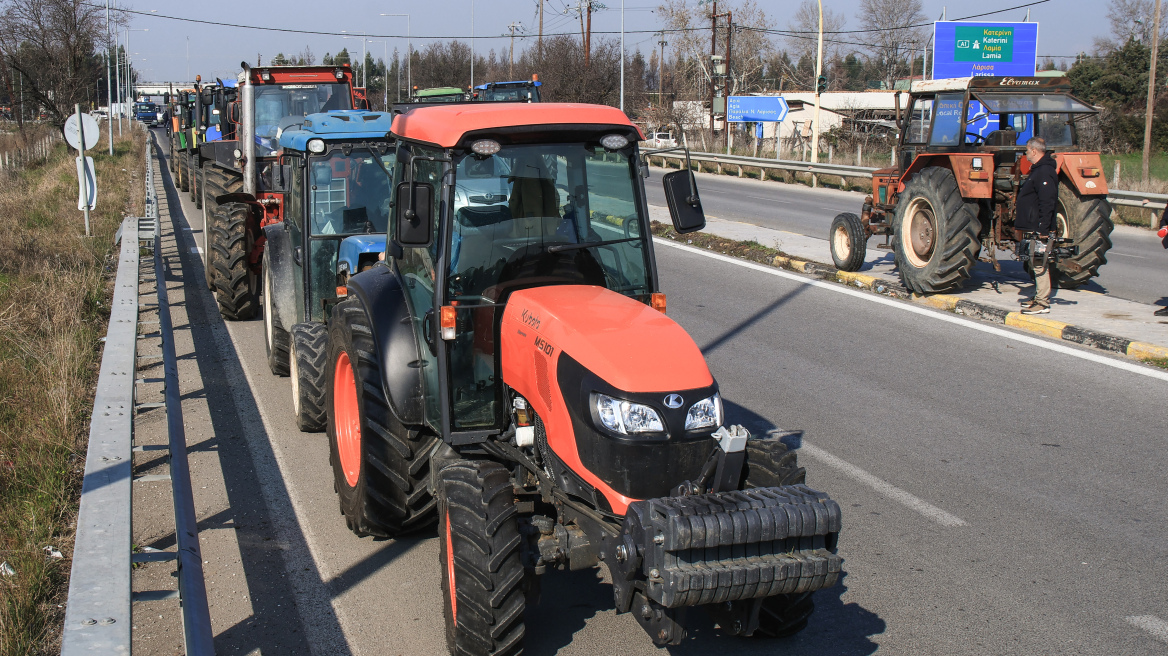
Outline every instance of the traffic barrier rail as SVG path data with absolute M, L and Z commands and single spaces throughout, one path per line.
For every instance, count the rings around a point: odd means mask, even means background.
M 146 164 L 146 216 L 126 218 L 118 232 L 121 247 L 110 319 L 95 397 L 81 497 L 62 640 L 61 656 L 131 653 L 132 602 L 177 598 L 181 606 L 185 649 L 188 656 L 209 656 L 214 654 L 208 605 L 190 477 L 173 336 L 162 251 L 158 202 L 154 186 L 152 143 L 148 141 Z M 134 418 L 140 408 L 163 406 L 166 411 L 170 476 L 149 476 L 149 480 L 170 479 L 175 518 L 176 552 L 147 549 L 132 553 L 133 452 L 149 448 L 134 445 Z M 153 250 L 153 279 L 156 289 L 161 354 L 139 355 L 139 347 L 139 321 L 140 286 L 152 280 L 142 276 L 141 250 Z M 131 571 L 134 563 L 177 560 L 178 589 L 131 593 Z M 164 404 L 138 404 L 136 390 L 138 385 L 159 380 L 137 378 L 138 358 L 159 358 L 164 362 Z
M 868 167 L 827 163 L 813 164 L 809 162 L 698 152 L 690 152 L 690 161 L 719 165 L 719 173 L 724 166 L 738 167 L 740 178 L 744 167 L 787 171 L 794 173 L 808 173 L 814 175 L 828 175 L 846 178 L 861 178 L 870 179 L 877 167 Z M 1168 201 L 1168 194 L 1110 189 L 1108 196 L 1109 202 L 1114 205 L 1145 208 L 1154 211 L 1163 211 Z M 651 154 L 650 161 L 656 158 L 684 160 L 684 154 Z M 1152 222 L 1153 228 L 1158 219 L 1153 216 Z

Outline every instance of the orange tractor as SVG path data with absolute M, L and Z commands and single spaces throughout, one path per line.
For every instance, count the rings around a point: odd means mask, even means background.
M 802 629 L 812 611 L 812 592 L 836 584 L 842 562 L 836 551 L 841 519 L 838 503 L 804 485 L 804 471 L 778 435 L 753 436 L 728 422 L 716 382 L 694 340 L 668 316 L 656 269 L 643 182 L 649 171 L 638 148 L 641 132 L 616 108 L 589 105 L 473 103 L 412 109 L 394 118 L 391 136 L 397 143 L 386 259 L 349 279 L 328 323 L 327 428 L 335 487 L 346 523 L 358 535 L 395 536 L 438 524 L 447 645 L 452 654 L 503 655 L 522 651 L 525 606 L 538 598 L 539 576 L 550 568 L 577 570 L 604 564 L 611 575 L 616 612 L 631 612 L 657 645 L 677 644 L 685 637 L 685 611 L 700 607 L 728 634 L 761 637 L 788 635 Z M 680 232 L 699 230 L 706 224 L 693 176 L 688 169 L 663 176 L 674 227 Z
M 1076 121 L 1097 111 L 1070 94 L 1070 86 L 1061 78 L 972 77 L 914 82 L 907 111 L 899 113 L 898 166 L 874 171 L 871 195 L 866 198 L 861 214 L 843 213 L 834 218 L 829 235 L 832 258 L 839 269 L 856 272 L 864 262 L 866 240 L 873 235 L 886 235 L 886 242 L 878 247 L 893 249 L 900 277 L 906 288 L 917 293 L 945 292 L 961 286 L 980 256 L 998 269 L 997 250 L 1017 247 L 1014 222 L 1017 192 L 1030 167 L 1023 154 L 1029 137 L 1043 137 L 1058 166 L 1060 180 L 1053 237 L 1066 246 L 1057 262 L 1060 286 L 1069 288 L 1086 283 L 1105 264 L 1113 226 L 1099 152 L 1083 152 L 1077 146 Z

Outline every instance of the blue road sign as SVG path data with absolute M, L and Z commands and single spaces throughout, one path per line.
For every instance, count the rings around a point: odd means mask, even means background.
M 790 111 L 785 99 L 777 96 L 728 96 L 726 120 L 730 122 L 782 122 Z
M 1038 23 L 1026 22 L 1019 23 L 971 22 L 944 21 L 934 23 L 934 50 L 933 75 L 934 79 L 976 76 L 1032 76 L 1036 73 Z

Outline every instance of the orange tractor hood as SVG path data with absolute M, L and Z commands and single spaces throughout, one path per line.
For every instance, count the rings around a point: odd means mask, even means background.
M 552 347 L 553 362 L 561 349 L 586 368 L 616 388 L 630 392 L 666 392 L 710 386 L 713 379 L 701 351 L 681 326 L 667 316 L 638 301 L 601 287 L 592 286 L 556 285 L 517 291 L 509 297 L 501 331 L 504 340 L 513 335 L 533 349 L 536 336 Z M 507 363 L 504 359 L 504 380 L 508 382 Z

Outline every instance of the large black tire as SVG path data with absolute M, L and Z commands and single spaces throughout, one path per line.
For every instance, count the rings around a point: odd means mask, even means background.
M 835 217 L 830 228 L 829 239 L 830 250 L 835 265 L 838 269 L 851 272 L 858 271 L 863 264 L 866 253 L 866 246 L 867 236 L 860 218 L 852 213 L 841 213 Z
M 523 589 L 524 573 L 519 550 L 521 540 L 510 473 L 502 464 L 491 461 L 461 460 L 445 465 L 438 474 L 439 516 L 439 545 L 447 645 L 449 653 L 456 656 L 503 656 L 523 653 L 525 594 Z
M 1105 196 L 1081 196 L 1064 181 L 1059 184 L 1058 203 L 1056 207 L 1056 223 L 1059 237 L 1074 239 L 1073 243 L 1079 247 L 1079 254 L 1070 260 L 1078 265 L 1079 271 L 1073 271 L 1061 261 L 1058 267 L 1058 286 L 1062 288 L 1073 288 L 1086 283 L 1093 277 L 1099 275 L 1099 268 L 1107 262 L 1106 253 L 1113 246 L 1109 236 L 1115 227 L 1111 219 L 1112 208 Z
M 273 294 L 270 268 L 265 261 L 263 268 L 263 315 L 265 334 L 265 350 L 270 370 L 276 376 L 288 376 L 290 372 L 290 339 L 289 332 L 284 327 L 280 315 L 273 309 Z
M 169 170 L 173 173 L 175 170 L 175 156 L 177 152 L 176 141 L 173 134 L 169 134 L 169 146 L 170 144 L 169 153 L 167 159 Z
M 189 174 L 188 159 L 186 151 L 179 151 L 179 158 L 177 163 L 179 188 L 182 192 L 188 192 L 190 188 L 188 176 Z
M 205 161 L 202 170 L 199 196 L 202 200 L 203 230 L 203 258 L 207 284 L 209 289 L 214 290 L 215 267 L 213 263 L 215 251 L 211 248 L 207 242 L 213 230 L 217 210 L 219 205 L 216 199 L 221 196 L 231 193 L 238 193 L 242 191 L 243 185 L 242 177 L 232 172 L 228 172 Z
M 744 489 L 762 487 L 775 487 L 805 483 L 806 470 L 798 465 L 796 453 L 788 450 L 778 433 L 747 440 L 746 456 L 741 485 Z M 751 637 L 758 638 L 779 638 L 793 635 L 805 628 L 815 606 L 810 592 L 771 596 L 764 599 L 759 612 L 759 625 Z M 715 622 L 726 621 L 721 603 L 707 608 Z
M 929 167 L 912 177 L 898 201 L 894 224 L 895 237 L 894 242 L 896 262 L 903 284 L 911 291 L 923 294 L 948 291 L 958 288 L 969 276 L 980 250 L 978 208 L 977 202 L 967 202 L 962 196 L 953 173 L 942 167 Z
M 254 236 L 247 226 L 252 222 L 252 207 L 242 203 L 229 203 L 219 207 L 213 222 L 210 239 L 212 252 L 210 261 L 215 270 L 214 279 L 217 299 L 222 317 L 231 320 L 245 320 L 253 318 L 259 310 L 258 276 L 253 273 L 249 265 L 249 257 L 254 241 Z
M 405 427 L 393 415 L 383 391 L 379 357 L 365 312 L 354 298 L 336 305 L 328 332 L 328 366 L 326 373 L 327 434 L 330 444 L 330 458 L 342 513 L 350 530 L 360 536 L 369 535 L 392 537 L 431 525 L 434 521 L 436 504 L 429 485 L 430 454 L 439 439 L 429 432 Z
M 203 182 L 201 174 L 201 168 L 198 164 L 198 156 L 193 154 L 190 158 L 191 172 L 191 200 L 195 203 L 196 209 L 202 209 L 202 188 Z
M 326 401 L 328 350 L 328 337 L 326 324 L 316 322 L 307 322 L 293 325 L 290 331 L 291 342 L 290 369 L 294 413 L 299 429 L 304 432 L 319 432 L 325 430 L 326 420 Z

